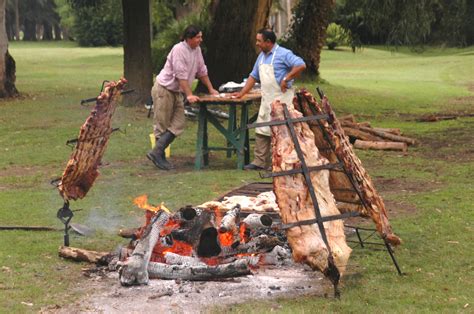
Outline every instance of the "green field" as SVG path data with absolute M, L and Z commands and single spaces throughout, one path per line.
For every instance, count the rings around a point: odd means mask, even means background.
M 321 64 L 322 86 L 338 115 L 353 113 L 359 121 L 369 121 L 376 127 L 398 127 L 406 135 L 417 139 L 421 144 L 410 148 L 407 156 L 394 152 L 357 151 L 386 201 L 394 230 L 405 242 L 395 252 L 405 276 L 399 278 L 385 253 L 355 249 L 350 262 L 354 267 L 343 280 L 341 301 L 321 296 L 253 303 L 231 308 L 237 312 L 365 312 L 472 312 L 474 305 L 473 235 L 474 199 L 474 118 L 466 117 L 432 123 L 420 123 L 415 120 L 426 113 L 474 114 L 474 48 L 456 49 L 427 49 L 422 55 L 403 49 L 393 51 L 383 47 L 370 47 L 353 54 L 350 50 L 323 51 Z M 64 142 L 75 137 L 92 107 L 80 106 L 80 100 L 98 95 L 102 80 L 115 80 L 122 76 L 122 48 L 80 48 L 71 43 L 12 43 L 9 49 L 17 64 L 17 87 L 22 94 L 19 98 L 0 101 L 0 225 L 37 225 L 62 227 L 55 214 L 62 205 L 62 199 L 49 181 L 60 176 L 71 152 Z M 185 134 L 172 144 L 173 161 L 179 166 L 176 171 L 165 172 L 155 169 L 145 156 L 150 144 L 151 120 L 147 118 L 145 108 L 119 107 L 114 117 L 114 127 L 119 127 L 126 133 L 114 133 L 108 146 L 100 176 L 85 199 L 71 203 L 72 209 L 83 209 L 75 213 L 74 221 L 97 229 L 92 237 L 71 237 L 71 246 L 110 251 L 124 241 L 115 235 L 120 227 L 136 227 L 142 223 L 143 213 L 132 204 L 133 197 L 147 193 L 152 203 L 164 202 L 170 208 L 207 201 L 230 189 L 259 180 L 258 174 L 235 170 L 235 159 L 226 159 L 224 153 L 212 153 L 209 170 L 193 171 L 196 122 L 189 119 Z M 61 232 L 0 231 L 0 312 L 27 312 L 64 305 L 81 297 L 73 288 L 86 282 L 79 270 L 84 266 L 57 258 L 57 248 L 63 241 Z M 222 144 L 222 140 L 212 128 L 210 143 Z M 317 83 L 301 81 L 299 85 L 314 91 Z

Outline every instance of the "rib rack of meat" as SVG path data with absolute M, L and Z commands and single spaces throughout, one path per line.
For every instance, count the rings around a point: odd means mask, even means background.
M 351 250 L 346 244 L 343 221 L 334 216 L 341 216 L 329 187 L 329 171 L 326 169 L 308 172 L 307 168 L 322 166 L 329 164 L 328 160 L 320 154 L 315 144 L 314 135 L 306 122 L 296 122 L 291 125 L 272 125 L 272 169 L 274 174 L 302 169 L 302 172 L 274 177 L 273 188 L 280 211 L 281 218 L 284 224 L 294 223 L 294 226 L 287 229 L 287 238 L 293 252 L 294 260 L 308 264 L 312 269 L 320 271 L 330 279 L 336 288 L 340 277 L 344 272 Z M 301 118 L 302 114 L 296 110 L 276 100 L 272 104 L 272 121 Z M 302 224 L 300 223 L 313 220 L 312 224 Z M 322 223 L 321 217 L 325 217 L 329 220 Z M 313 222 L 316 218 L 320 220 L 317 224 Z
M 350 142 L 343 129 L 329 103 L 328 98 L 324 96 L 320 105 L 308 91 L 303 89 L 297 95 L 295 106 L 299 110 L 306 116 L 325 114 L 329 115 L 329 119 L 308 122 L 314 135 L 316 146 L 321 149 L 321 154 L 332 163 L 340 161 L 343 163 L 346 173 L 342 172 L 331 171 L 329 182 L 331 190 L 336 200 L 343 205 L 338 207 L 343 211 L 352 210 L 359 212 L 362 216 L 370 216 L 374 222 L 378 232 L 383 239 L 396 246 L 401 243 L 400 238 L 394 234 L 388 219 L 385 205 L 382 198 L 376 190 L 371 178 L 356 155 Z
M 81 128 L 77 142 L 60 180 L 58 187 L 60 194 L 65 201 L 80 199 L 85 196 L 93 184 L 99 173 L 98 168 L 106 148 L 112 130 L 111 125 L 111 118 L 115 111 L 121 91 L 127 82 L 125 77 L 116 82 L 110 82 L 105 85 L 104 90 L 97 98 L 96 104 L 89 116 Z

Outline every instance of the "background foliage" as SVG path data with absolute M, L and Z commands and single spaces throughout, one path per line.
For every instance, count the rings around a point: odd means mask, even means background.
M 79 7 L 73 10 L 74 21 L 72 31 L 73 29 L 73 35 L 80 46 L 105 46 L 107 45 L 114 46 L 122 44 L 123 40 L 123 22 L 121 2 L 113 0 L 105 0 L 94 6 L 89 6 Z
M 474 27 L 472 27 L 474 19 L 474 0 L 420 0 L 416 1 L 402 0 L 337 0 L 333 21 L 340 25 L 349 31 L 354 45 L 369 44 L 408 45 L 441 44 L 452 46 L 464 46 L 474 44 Z

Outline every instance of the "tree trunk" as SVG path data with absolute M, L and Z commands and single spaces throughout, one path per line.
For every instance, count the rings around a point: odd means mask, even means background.
M 25 19 L 24 22 L 24 36 L 23 40 L 28 41 L 35 41 L 37 40 L 36 33 L 36 21 L 28 19 Z
M 8 41 L 6 32 L 5 21 L 5 10 L 6 0 L 0 0 L 0 98 L 15 96 L 18 92 L 15 86 L 15 82 L 16 78 L 15 73 L 16 68 L 14 59 L 11 56 L 8 51 Z
M 319 75 L 320 54 L 325 42 L 326 30 L 331 16 L 331 12 L 335 2 L 334 0 L 300 0 L 295 9 L 295 18 L 291 26 L 290 32 L 292 40 L 294 52 L 301 56 L 305 61 L 307 68 L 304 75 L 314 76 Z
M 43 31 L 42 40 L 53 40 L 53 31 L 51 23 L 45 22 L 43 24 Z
M 124 103 L 128 105 L 143 104 L 148 100 L 153 82 L 152 75 L 150 25 L 150 9 L 149 0 L 122 0 L 122 4 L 124 23 L 124 75 L 128 82 L 127 88 L 133 88 L 135 92 L 124 96 Z
M 62 32 L 61 28 L 59 24 L 60 23 L 55 23 L 53 24 L 54 34 L 54 40 L 59 41 L 57 40 L 62 40 L 61 34 Z
M 15 0 L 15 8 L 14 12 L 15 16 L 15 37 L 18 42 L 20 39 L 20 28 L 19 11 L 19 0 Z
M 210 33 L 203 35 L 206 41 L 207 51 L 205 58 L 209 73 L 210 78 L 215 88 L 228 81 L 240 82 L 249 75 L 257 56 L 255 44 L 255 39 L 257 30 L 267 25 L 272 0 L 228 0 L 226 1 L 219 1 L 215 8 L 214 18 Z M 200 86 L 198 89 L 202 90 Z

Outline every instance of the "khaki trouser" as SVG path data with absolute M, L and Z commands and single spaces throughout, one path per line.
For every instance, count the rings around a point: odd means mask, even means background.
M 257 133 L 255 138 L 254 159 L 251 164 L 267 169 L 271 164 L 271 137 L 258 134 Z
M 155 137 L 158 138 L 167 130 L 171 131 L 176 137 L 183 133 L 185 125 L 184 104 L 183 94 L 182 93 L 170 91 L 157 83 L 156 82 L 151 91 L 154 107 L 153 127 Z

